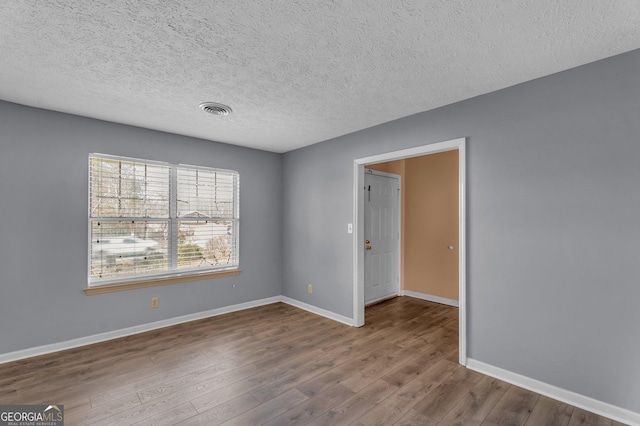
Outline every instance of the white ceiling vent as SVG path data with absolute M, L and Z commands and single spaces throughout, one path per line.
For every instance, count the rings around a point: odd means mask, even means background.
M 199 105 L 202 110 L 210 114 L 221 116 L 226 116 L 232 113 L 232 109 L 230 107 L 223 104 L 212 102 L 206 102 Z

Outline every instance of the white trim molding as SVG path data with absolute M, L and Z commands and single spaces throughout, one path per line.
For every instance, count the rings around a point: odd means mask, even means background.
M 459 302 L 456 300 L 444 298 L 437 296 L 406 290 L 402 290 L 400 296 L 407 296 L 419 299 L 428 301 L 447 305 L 455 307 L 459 307 Z
M 349 318 L 324 309 L 284 296 L 281 296 L 279 301 L 304 310 L 327 318 L 350 326 L 354 326 L 354 322 L 352 318 Z
M 353 320 L 329 311 L 283 296 L 272 297 L 210 310 L 154 322 L 111 331 L 65 341 L 6 353 L 0 355 L 0 364 L 52 353 L 65 350 L 93 344 L 128 336 L 188 322 L 207 318 L 275 303 L 282 302 L 307 311 L 348 325 L 353 327 Z
M 471 358 L 467 358 L 467 368 L 512 384 L 554 399 L 626 424 L 636 425 L 640 425 L 640 413 L 635 412 L 570 391 L 497 367 L 476 360 Z

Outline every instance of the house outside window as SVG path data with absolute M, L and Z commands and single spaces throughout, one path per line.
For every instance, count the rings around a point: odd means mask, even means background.
M 167 163 L 98 154 L 91 154 L 89 158 L 89 232 L 88 263 L 89 287 L 94 286 L 238 269 L 239 176 L 236 171 Z

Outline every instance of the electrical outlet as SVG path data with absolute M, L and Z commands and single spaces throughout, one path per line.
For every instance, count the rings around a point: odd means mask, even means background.
M 151 308 L 158 308 L 159 306 L 159 301 L 158 297 L 153 297 L 151 300 Z
M 313 293 L 313 287 L 310 283 L 308 286 L 308 293 L 311 294 Z

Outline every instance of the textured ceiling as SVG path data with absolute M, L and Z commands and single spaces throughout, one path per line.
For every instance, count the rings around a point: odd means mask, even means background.
M 0 9 L 0 100 L 277 152 L 283 152 L 424 111 L 634 49 L 640 48 L 640 2 L 636 0 L 371 0 L 365 1 L 277 0 L 192 0 L 179 2 L 159 0 L 3 0 Z M 197 108 L 205 100 L 229 104 L 235 112 L 226 118 L 208 115 Z

